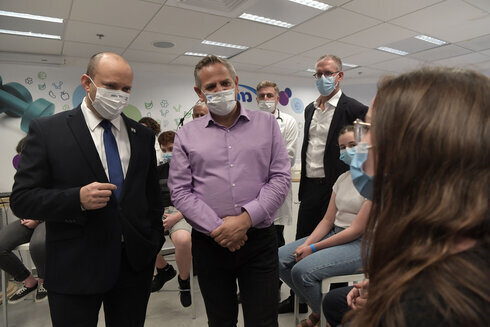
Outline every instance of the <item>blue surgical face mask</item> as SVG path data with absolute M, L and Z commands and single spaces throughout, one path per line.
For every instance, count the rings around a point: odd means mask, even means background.
M 371 201 L 373 197 L 373 177 L 366 174 L 362 169 L 363 164 L 367 160 L 368 152 L 368 143 L 359 143 L 356 147 L 356 152 L 350 164 L 350 170 L 354 186 L 358 191 L 361 195 Z
M 345 164 L 350 165 L 353 158 L 356 152 L 356 147 L 350 147 L 352 148 L 348 148 L 341 150 L 340 151 L 340 155 L 339 159 L 345 163 Z
M 172 152 L 166 152 L 162 154 L 162 156 L 164 163 L 170 163 L 172 156 Z
M 316 84 L 317 88 L 321 95 L 326 96 L 330 95 L 334 90 L 335 88 L 335 76 L 325 77 L 323 74 L 321 78 L 316 80 Z

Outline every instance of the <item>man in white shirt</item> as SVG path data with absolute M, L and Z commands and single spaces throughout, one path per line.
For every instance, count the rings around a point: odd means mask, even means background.
M 323 217 L 327 209 L 330 199 L 333 186 L 339 175 L 350 168 L 339 159 L 340 153 L 337 139 L 340 131 L 344 126 L 352 124 L 357 117 L 363 119 L 367 111 L 368 107 L 354 99 L 347 96 L 340 90 L 340 84 L 344 77 L 341 58 L 331 54 L 321 56 L 316 63 L 316 71 L 313 76 L 316 82 L 316 86 L 320 96 L 305 108 L 305 114 L 304 136 L 301 153 L 301 177 L 298 196 L 300 201 L 297 224 L 296 239 L 309 236 Z M 279 313 L 293 312 L 293 298 L 292 296 L 280 303 Z M 306 305 L 302 304 L 300 312 L 306 309 Z
M 257 101 L 259 109 L 263 111 L 269 112 L 275 116 L 280 128 L 281 133 L 285 141 L 291 165 L 292 168 L 295 164 L 296 152 L 296 144 L 298 133 L 297 121 L 290 115 L 281 111 L 277 107 L 279 100 L 279 89 L 276 83 L 266 80 L 261 82 L 257 86 Z M 284 234 L 284 225 L 290 225 L 292 221 L 292 189 L 291 187 L 282 206 L 278 210 L 274 223 L 277 235 L 278 243 L 278 247 L 285 245 Z

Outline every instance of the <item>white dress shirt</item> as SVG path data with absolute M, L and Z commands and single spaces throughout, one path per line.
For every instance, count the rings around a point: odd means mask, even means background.
M 314 103 L 315 111 L 314 111 L 309 130 L 309 138 L 306 156 L 306 176 L 309 178 L 325 178 L 324 167 L 324 153 L 330 126 L 333 116 L 342 92 L 340 89 L 336 94 L 325 103 L 325 108 L 323 111 L 319 106 L 320 96 Z
M 274 114 L 279 125 L 281 133 L 285 141 L 286 146 L 291 164 L 291 167 L 293 167 L 295 163 L 296 153 L 296 143 L 298 135 L 298 126 L 296 120 L 292 116 L 281 111 L 281 113 L 278 108 Z M 289 191 L 283 204 L 278 210 L 274 223 L 276 225 L 290 225 L 292 222 L 292 187 L 290 187 Z M 279 116 L 282 119 L 278 119 Z
M 102 120 L 95 115 L 88 107 L 84 99 L 81 105 L 82 112 L 98 153 L 105 172 L 109 181 L 109 175 L 107 162 L 103 137 L 104 128 L 99 124 Z M 112 126 L 111 130 L 115 137 L 121 162 L 124 178 L 126 175 L 131 153 L 129 138 L 126 126 L 121 116 L 117 116 L 115 119 L 111 120 Z

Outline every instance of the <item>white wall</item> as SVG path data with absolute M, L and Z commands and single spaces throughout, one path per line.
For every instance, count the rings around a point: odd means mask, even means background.
M 132 107 L 124 111 L 131 117 L 150 116 L 160 122 L 163 130 L 175 130 L 179 119 L 183 116 L 185 111 L 189 110 L 198 99 L 194 91 L 193 67 L 143 64 L 132 64 L 135 76 L 130 101 Z M 19 83 L 26 87 L 34 99 L 43 98 L 55 104 L 55 112 L 59 112 L 73 108 L 80 100 L 84 94 L 80 84 L 80 77 L 86 69 L 86 60 L 73 59 L 63 66 L 47 66 L 10 64 L 0 63 L 0 75 L 3 81 L 3 85 L 13 82 Z M 298 142 L 298 151 L 297 162 L 299 162 L 299 153 L 303 136 L 303 108 L 318 96 L 313 78 L 291 78 L 279 75 L 250 73 L 237 71 L 240 85 L 246 85 L 240 88 L 240 92 L 250 92 L 244 99 L 252 102 L 242 101 L 243 107 L 255 110 L 256 106 L 255 95 L 247 87 L 254 89 L 259 82 L 265 79 L 275 81 L 278 85 L 281 92 L 289 87 L 291 94 L 286 105 L 280 105 L 280 110 L 292 115 L 298 122 L 300 131 Z M 17 143 L 26 133 L 20 129 L 20 118 L 11 118 L 4 113 L 0 113 L 0 192 L 7 192 L 12 189 L 14 170 L 12 163 Z M 346 85 L 342 91 L 362 102 L 368 104 L 375 92 L 375 85 Z M 292 102 L 296 105 L 293 110 Z M 190 121 L 190 117 L 184 121 Z M 302 103 L 303 107 L 297 104 Z

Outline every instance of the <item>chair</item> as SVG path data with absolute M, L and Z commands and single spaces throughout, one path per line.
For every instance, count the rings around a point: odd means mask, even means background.
M 193 265 L 191 261 L 190 280 L 190 289 L 191 301 L 192 319 L 196 319 L 195 294 L 194 296 L 194 293 L 195 289 L 194 282 Z M 175 247 L 172 242 L 169 236 L 165 235 L 166 241 L 162 248 L 160 252 L 160 254 L 164 256 L 171 255 L 175 255 Z M 173 290 L 166 290 L 176 292 L 180 291 L 178 288 L 177 290 L 171 289 Z M 171 261 L 175 261 L 173 260 L 168 260 Z
M 336 283 L 346 283 L 350 286 L 361 281 L 365 279 L 364 274 L 351 274 L 353 275 L 348 275 L 334 276 L 323 279 L 321 288 L 322 298 L 322 304 L 326 294 L 330 291 L 331 284 Z M 299 324 L 299 301 L 298 296 L 295 296 L 294 307 L 294 318 L 295 326 Z M 323 313 L 323 306 L 321 306 L 320 319 L 320 327 L 326 327 L 326 320 Z

